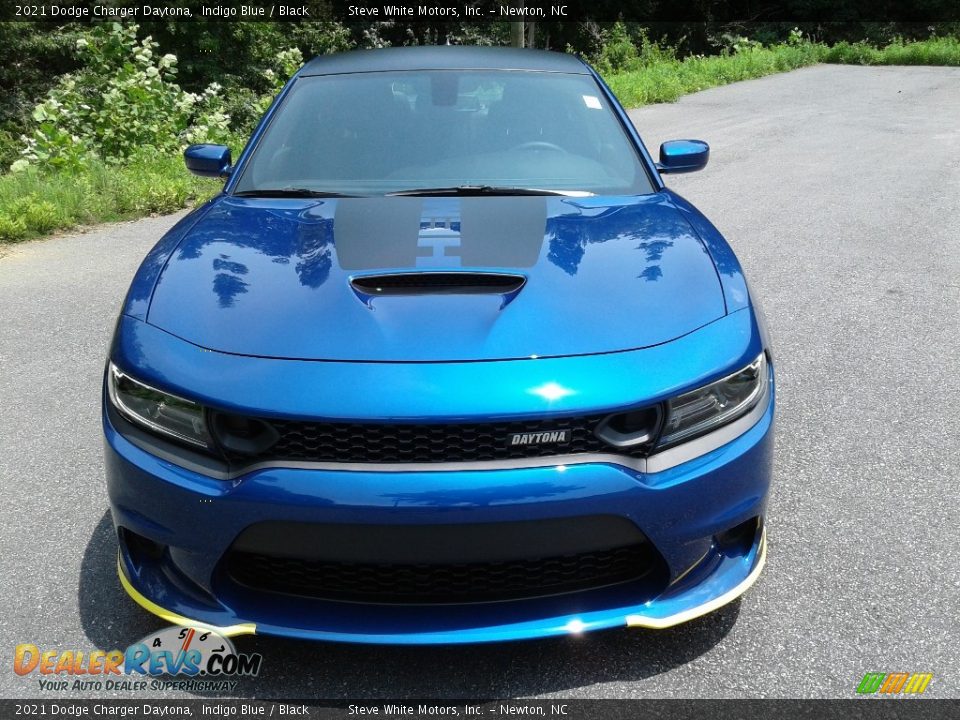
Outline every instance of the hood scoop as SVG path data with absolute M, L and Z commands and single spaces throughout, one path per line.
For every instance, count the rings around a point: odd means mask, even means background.
M 517 274 L 484 272 L 445 272 L 427 271 L 366 275 L 352 278 L 350 282 L 355 292 L 365 300 L 374 297 L 407 295 L 494 294 L 513 297 L 522 288 L 526 281 L 526 276 Z
M 474 197 L 284 199 L 225 196 L 213 203 L 164 262 L 145 270 L 144 293 L 128 299 L 127 311 L 146 314 L 147 322 L 183 340 L 216 352 L 289 360 L 387 363 L 492 361 L 608 353 L 662 345 L 725 316 L 723 287 L 711 256 L 668 192 L 622 198 Z M 735 263 L 728 269 L 739 283 Z

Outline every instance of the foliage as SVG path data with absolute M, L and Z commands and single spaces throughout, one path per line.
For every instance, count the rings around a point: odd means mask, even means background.
M 267 91 L 257 98 L 252 105 L 253 111 L 253 122 L 245 130 L 252 131 L 252 126 L 263 114 L 269 107 L 286 82 L 304 63 L 303 55 L 297 47 L 278 52 L 271 67 L 261 72 L 267 84 Z
M 15 136 L 11 129 L 6 129 L 0 126 L 0 172 L 11 165 L 15 161 L 19 158 L 19 154 L 23 143 Z
M 825 46 L 811 43 L 777 45 L 767 48 L 741 44 L 741 48 L 716 56 L 691 55 L 682 60 L 657 63 L 635 70 L 610 75 L 605 79 L 624 106 L 633 107 L 660 102 L 671 102 L 685 94 L 729 83 L 785 71 L 820 62 L 824 56 Z
M 900 38 L 896 39 L 886 47 L 879 49 L 863 42 L 850 43 L 842 42 L 836 44 L 825 52 L 824 61 L 830 63 L 875 65 L 944 65 L 955 66 L 960 65 L 960 37 L 937 37 L 918 42 L 907 42 Z
M 260 74 L 263 69 L 273 66 L 278 51 L 297 47 L 306 58 L 350 49 L 357 44 L 350 30 L 340 22 L 326 21 L 302 23 L 284 22 L 254 22 L 232 21 L 204 23 L 200 32 L 197 24 L 192 22 L 145 22 L 141 24 L 141 32 L 152 36 L 166 51 L 175 53 L 179 60 L 178 82 L 187 90 L 199 93 L 213 78 L 223 86 L 225 96 L 239 88 L 245 88 L 259 95 L 267 91 Z
M 648 64 L 643 67 L 606 75 L 607 82 L 623 104 L 633 107 L 660 102 L 671 102 L 685 94 L 720 85 L 790 70 L 820 62 L 879 65 L 960 65 L 960 38 L 946 37 L 910 42 L 899 39 L 880 49 L 864 43 L 839 43 L 831 47 L 805 39 L 801 31 L 795 28 L 788 35 L 787 42 L 766 47 L 736 36 L 729 37 L 729 46 L 716 56 L 692 55 L 679 60 Z
M 616 22 L 612 27 L 600 31 L 600 50 L 590 57 L 591 63 L 604 75 L 620 72 L 636 71 L 646 67 L 675 61 L 683 38 L 679 39 L 675 45 L 669 45 L 664 37 L 660 41 L 650 39 L 648 30 L 633 23 Z
M 636 66 L 639 56 L 637 48 L 628 33 L 625 25 L 621 22 L 617 22 L 612 28 L 602 33 L 601 51 L 593 58 L 595 67 L 602 73 L 608 73 L 628 70 Z
M 230 101 L 224 100 L 224 87 L 215 81 L 196 93 L 183 90 L 177 81 L 180 60 L 173 54 L 159 54 L 159 45 L 150 35 L 138 40 L 138 25 L 100 25 L 81 34 L 76 40 L 76 51 L 85 64 L 77 71 L 64 75 L 32 113 L 32 132 L 23 138 L 21 158 L 10 167 L 19 171 L 32 164 L 46 169 L 76 171 L 94 157 L 109 163 L 119 163 L 146 149 L 171 154 L 190 143 L 207 142 L 223 143 L 239 134 L 247 136 L 289 77 L 303 64 L 303 55 L 297 47 L 280 50 L 267 57 L 247 88 L 230 93 Z M 331 49 L 341 48 L 344 37 L 333 35 Z M 0 153 L 11 139 L 0 131 Z
M 182 33 L 175 23 L 150 23 L 152 33 L 139 40 L 136 26 L 109 25 L 67 29 L 72 57 L 43 100 L 22 119 L 0 114 L 0 167 L 13 163 L 18 172 L 0 176 L 0 244 L 84 224 L 175 210 L 215 194 L 220 184 L 188 175 L 178 152 L 187 142 L 224 141 L 237 151 L 286 80 L 302 63 L 304 56 L 361 46 L 437 42 L 504 43 L 510 35 L 507 23 L 494 23 L 487 34 L 456 24 L 403 28 L 390 23 L 349 27 L 334 23 L 289 24 L 213 23 L 202 33 Z M 789 26 L 768 28 L 763 40 L 734 28 L 711 36 L 717 55 L 689 54 L 681 59 L 680 47 L 696 46 L 679 34 L 652 40 L 649 30 L 634 23 L 572 23 L 562 33 L 545 23 L 537 36 L 547 42 L 569 37 L 581 48 L 589 48 L 589 58 L 627 107 L 674 100 L 689 92 L 818 63 L 960 65 L 960 38 L 932 36 L 917 42 L 894 36 L 885 46 L 843 41 L 830 47 Z M 236 49 L 242 60 L 234 75 L 220 70 L 222 54 Z M 23 45 L 29 36 L 0 24 L 0 41 L 8 37 Z M 51 57 L 64 52 L 63 41 L 47 38 L 41 45 Z M 160 53 L 167 42 L 191 59 L 184 63 L 178 55 Z M 11 78 L 0 68 L 0 86 Z M 26 124 L 27 136 L 17 138 Z
M 250 134 L 266 110 L 287 81 L 303 63 L 303 56 L 300 50 L 296 47 L 282 50 L 269 59 L 251 80 L 250 85 L 256 86 L 257 91 L 248 86 L 235 86 L 229 90 L 224 90 L 225 101 L 224 112 L 229 116 L 231 131 L 245 136 Z
M 18 22 L 0 22 L 0 96 L 4 100 L 0 105 L 0 172 L 18 158 L 23 144 L 19 137 L 30 122 L 30 115 L 38 99 L 43 97 L 56 77 L 75 69 L 78 64 L 75 51 L 76 31 L 70 26 L 56 28 L 56 33 L 49 30 L 55 26 L 38 23 Z
M 763 43 L 757 40 L 752 40 L 744 36 L 727 33 L 723 33 L 720 38 L 720 42 L 722 49 L 721 54 L 740 53 L 763 49 Z
M 85 64 L 77 72 L 64 75 L 31 114 L 36 124 L 31 135 L 25 137 L 23 159 L 29 163 L 52 168 L 78 168 L 90 158 L 97 157 L 109 162 L 118 162 L 145 148 L 171 153 L 187 142 L 216 141 L 226 137 L 229 117 L 223 112 L 218 83 L 212 83 L 200 94 L 186 92 L 176 84 L 177 58 L 173 54 L 157 55 L 158 44 L 149 36 L 137 41 L 138 26 L 114 24 L 95 27 L 76 41 L 77 52 Z
M 16 241 L 80 225 L 173 211 L 213 196 L 222 187 L 218 181 L 198 178 L 187 173 L 179 156 L 144 150 L 123 165 L 109 165 L 98 159 L 91 159 L 79 170 L 50 173 L 31 167 L 21 172 L 0 176 L 0 243 Z
M 200 93 L 213 78 L 222 86 L 223 111 L 229 118 L 232 132 L 248 133 L 259 119 L 264 97 L 268 103 L 279 88 L 275 77 L 288 77 L 293 71 L 277 55 L 297 49 L 304 58 L 352 49 L 357 43 L 350 30 L 340 22 L 320 22 L 308 23 L 222 22 L 207 23 L 201 33 L 194 23 L 160 22 L 143 23 L 140 31 L 150 33 L 161 47 L 175 51 L 178 59 L 178 81 L 184 89 Z M 272 79 L 266 70 L 272 70 L 276 75 Z
M 882 56 L 882 52 L 868 43 L 864 42 L 848 43 L 844 41 L 831 48 L 827 56 L 828 60 L 832 62 L 846 64 L 861 64 L 866 65 L 877 64 Z

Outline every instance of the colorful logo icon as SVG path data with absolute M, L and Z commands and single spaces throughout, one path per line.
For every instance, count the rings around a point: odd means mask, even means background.
M 876 693 L 892 695 L 897 694 L 923 694 L 933 678 L 932 673 L 915 673 L 898 672 L 894 673 L 866 673 L 855 691 L 859 694 L 872 694 Z
M 169 627 L 148 635 L 128 647 L 124 655 L 124 670 L 125 674 L 172 675 L 235 675 L 256 676 L 259 672 L 263 657 L 258 654 L 242 654 L 237 652 L 231 640 L 211 630 L 188 627 Z

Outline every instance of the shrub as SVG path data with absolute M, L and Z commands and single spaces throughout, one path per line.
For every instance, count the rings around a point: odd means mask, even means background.
M 12 217 L 6 213 L 0 211 L 0 242 L 16 241 L 25 238 L 28 234 L 26 222 L 22 216 L 18 217 Z
M 19 208 L 14 206 L 13 210 L 14 216 L 21 217 L 26 226 L 35 232 L 42 234 L 56 229 L 65 223 L 65 219 L 57 207 L 52 202 L 40 198 L 34 195 L 21 199 Z
M 297 48 L 289 48 L 278 53 L 274 58 L 272 65 L 261 73 L 268 85 L 268 90 L 253 102 L 253 113 L 254 119 L 249 128 L 243 128 L 248 131 L 252 130 L 252 125 L 256 123 L 267 109 L 286 82 L 304 63 L 302 52 Z
M 0 243 L 20 240 L 72 226 L 173 211 L 210 197 L 221 189 L 220 181 L 197 178 L 187 173 L 180 155 L 147 150 L 130 157 L 124 165 L 108 164 L 96 157 L 88 158 L 81 170 L 52 173 L 45 172 L 35 167 L 29 167 L 19 172 L 0 177 Z
M 632 107 L 659 102 L 671 102 L 685 94 L 720 85 L 793 69 L 820 62 L 826 50 L 825 46 L 804 41 L 778 45 L 766 48 L 736 37 L 730 36 L 730 48 L 715 56 L 690 55 L 681 61 L 673 60 L 658 62 L 629 71 L 611 74 L 607 78 L 610 87 L 625 105 Z
M 829 49 L 825 58 L 827 63 L 856 64 L 870 65 L 879 63 L 881 56 L 880 51 L 864 41 L 853 43 L 842 41 Z
M 19 159 L 10 164 L 10 174 L 0 177 L 0 242 L 15 241 L 75 225 L 172 211 L 206 199 L 219 191 L 220 183 L 191 176 L 184 168 L 180 152 L 188 142 L 221 142 L 239 152 L 246 136 L 229 130 L 230 119 L 216 82 L 197 94 L 185 92 L 175 82 L 177 59 L 172 55 L 157 56 L 157 45 L 148 37 L 138 41 L 136 26 L 109 25 L 86 31 L 77 44 L 87 63 L 80 71 L 62 77 L 33 112 L 34 128 Z M 277 52 L 257 83 L 265 92 L 250 92 L 244 96 L 252 126 L 304 59 L 296 48 Z M 0 152 L 5 137 L 0 133 Z
M 651 40 L 647 29 L 631 24 L 629 28 L 623 22 L 617 22 L 610 28 L 600 33 L 600 51 L 591 56 L 591 63 L 603 74 L 631 71 L 654 65 L 676 61 L 677 46 L 668 45 L 664 39 L 660 41 Z
M 658 41 L 650 39 L 648 32 L 645 28 L 640 28 L 636 33 L 636 40 L 639 44 L 639 66 L 649 66 L 657 64 L 676 62 L 679 47 L 685 41 L 685 37 L 680 39 L 675 45 L 669 45 L 665 37 Z
M 915 42 L 906 42 L 902 39 L 898 38 L 882 49 L 877 49 L 864 42 L 852 43 L 841 42 L 832 47 L 827 54 L 826 62 L 852 64 L 887 65 L 960 65 L 960 39 L 953 37 L 936 37 Z
M 21 144 L 10 130 L 0 127 L 0 171 L 9 166 L 19 157 L 19 151 L 21 148 Z
M 56 169 L 77 169 L 94 155 L 108 162 L 120 162 L 146 147 L 172 153 L 188 142 L 217 141 L 226 136 L 229 121 L 219 96 L 220 86 L 214 83 L 198 94 L 185 92 L 175 82 L 177 59 L 173 54 L 156 55 L 157 45 L 149 36 L 137 41 L 137 25 L 124 26 L 116 23 L 94 27 L 77 40 L 77 50 L 84 63 L 82 70 L 61 77 L 44 101 L 35 107 L 32 116 L 36 124 L 31 135 L 25 137 L 24 159 L 33 164 Z
M 604 33 L 600 52 L 593 62 L 601 73 L 615 72 L 629 69 L 635 65 L 638 58 L 638 51 L 630 37 L 625 26 L 622 22 L 617 22 L 609 30 Z

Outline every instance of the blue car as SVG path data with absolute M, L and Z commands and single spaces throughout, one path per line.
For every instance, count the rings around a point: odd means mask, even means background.
M 663 185 L 661 174 L 699 170 L 708 162 L 708 145 L 691 139 L 666 142 L 654 163 L 617 99 L 589 66 L 572 55 L 495 48 L 436 47 L 358 51 L 314 59 L 279 94 L 235 164 L 226 146 L 190 146 L 184 156 L 194 174 L 226 178 L 223 192 L 179 221 L 146 256 L 123 303 L 105 373 L 103 404 L 107 483 L 119 547 L 119 581 L 137 603 L 171 622 L 215 629 L 225 635 L 252 633 L 354 643 L 466 643 L 548 637 L 618 627 L 664 628 L 696 618 L 737 598 L 757 579 L 765 560 L 765 515 L 773 448 L 774 379 L 767 334 L 738 262 L 724 238 L 696 208 Z

